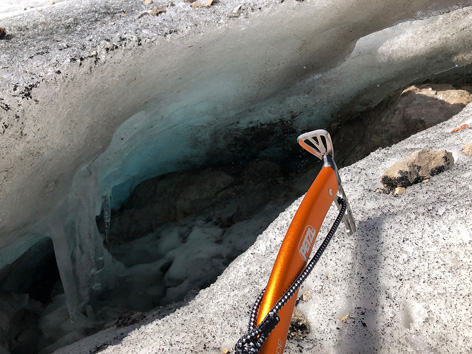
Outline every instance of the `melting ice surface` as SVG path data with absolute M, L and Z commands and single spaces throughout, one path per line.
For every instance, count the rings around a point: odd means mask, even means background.
M 244 100 L 257 95 L 260 88 L 255 86 L 248 93 L 245 81 L 237 78 L 248 74 L 242 71 L 230 73 L 221 72 L 201 78 L 164 107 L 158 102 L 149 104 L 122 124 L 115 133 L 107 150 L 77 172 L 67 200 L 48 219 L 49 234 L 53 240 L 57 260 L 70 314 L 73 319 L 101 290 L 113 285 L 123 268 L 103 247 L 103 238 L 98 231 L 94 218 L 103 210 L 106 225 L 110 223 L 111 210 L 120 206 L 136 185 L 147 178 L 199 165 L 204 162 L 210 152 L 224 159 L 233 153 L 225 148 L 231 137 L 250 127 L 279 122 L 284 116 L 287 120 L 295 111 L 297 119 L 292 123 L 296 130 L 322 126 L 342 103 L 347 103 L 359 93 L 376 87 L 375 94 L 356 103 L 360 105 L 377 101 L 397 88 L 410 82 L 454 67 L 455 61 L 463 49 L 459 40 L 456 45 L 453 36 L 467 36 L 467 34 L 456 32 L 452 23 L 458 24 L 461 20 L 445 21 L 439 38 L 424 35 L 425 28 L 434 27 L 435 18 L 403 24 L 363 37 L 339 65 L 329 70 L 306 75 L 298 82 L 284 82 L 291 71 L 287 69 L 277 82 L 276 71 L 270 82 L 279 88 L 278 92 L 267 91 L 258 102 Z M 268 58 L 283 50 L 278 47 L 265 54 Z M 434 62 L 425 63 L 424 57 L 436 57 Z M 422 38 L 420 47 L 412 38 Z M 247 63 L 249 76 L 253 73 Z M 440 46 L 446 40 L 448 47 Z M 242 57 L 248 54 L 241 51 Z

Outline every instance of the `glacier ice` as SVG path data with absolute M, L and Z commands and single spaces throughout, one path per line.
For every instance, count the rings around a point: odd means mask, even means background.
M 199 82 L 178 94 L 174 101 L 164 107 L 159 104 L 148 106 L 128 119 L 117 129 L 107 149 L 79 172 L 74 181 L 70 197 L 74 196 L 65 209 L 73 212 L 65 216 L 62 211 L 54 216 L 51 232 L 57 252 L 63 281 L 71 314 L 79 312 L 90 299 L 90 292 L 98 291 L 110 279 L 115 270 L 106 271 L 112 263 L 102 246 L 102 240 L 93 222 L 103 206 L 108 211 L 107 201 L 111 199 L 110 208 L 117 208 L 125 201 L 134 187 L 142 181 L 150 177 L 200 165 L 211 155 L 216 159 L 231 158 L 231 151 L 227 151 L 227 145 L 245 132 L 248 126 L 264 126 L 281 118 L 277 111 L 287 117 L 289 109 L 297 109 L 299 115 L 293 123 L 296 128 L 324 125 L 339 105 L 357 96 L 356 105 L 373 105 L 394 87 L 449 69 L 458 62 L 457 58 L 466 58 L 469 48 L 451 44 L 450 36 L 457 36 L 456 27 L 465 27 L 471 17 L 465 9 L 460 16 L 456 13 L 401 24 L 361 38 L 346 59 L 333 69 L 311 76 L 298 82 L 292 87 L 270 95 L 263 101 L 254 105 L 250 99 L 248 107 L 236 109 L 226 98 L 234 96 L 240 90 L 241 80 L 235 70 L 228 70 Z M 439 22 L 444 30 L 435 37 L 429 37 L 424 33 Z M 424 38 L 420 47 L 416 43 L 412 46 L 413 38 Z M 300 112 L 300 107 L 314 107 Z M 341 83 L 349 77 L 349 84 Z M 363 90 L 370 92 L 362 97 Z M 100 199 L 99 195 L 106 195 L 105 199 Z M 273 82 L 275 88 L 281 85 Z M 227 116 L 224 121 L 219 116 Z
M 75 319 L 85 307 L 103 288 L 113 285 L 118 267 L 103 246 L 103 240 L 96 225 L 95 217 L 100 211 L 101 203 L 96 170 L 91 167 L 86 167 L 79 170 L 74 179 L 73 188 L 66 201 L 59 207 L 57 211 L 52 213 L 48 221 L 48 234 L 53 242 L 58 266 L 71 318 Z M 117 267 L 116 271 L 113 267 Z
M 413 81 L 428 78 L 440 72 L 471 63 L 470 29 L 471 10 L 467 7 L 436 16 L 422 15 L 416 12 L 427 4 L 441 8 L 455 8 L 458 2 L 445 1 L 432 4 L 423 1 L 405 10 L 387 8 L 365 1 L 361 7 L 354 3 L 338 4 L 337 12 L 329 10 L 329 4 L 307 4 L 307 13 L 293 12 L 291 17 L 281 10 L 256 18 L 251 22 L 226 27 L 179 45 L 180 53 L 164 48 L 158 57 L 164 64 L 148 65 L 157 62 L 155 49 L 115 54 L 125 67 L 119 76 L 110 74 L 119 66 L 110 59 L 103 66 L 94 69 L 89 86 L 82 82 L 81 91 L 101 97 L 84 102 L 79 116 L 89 114 L 95 122 L 114 122 L 100 126 L 100 133 L 93 148 L 81 145 L 87 152 L 81 153 L 80 167 L 71 182 L 56 195 L 55 209 L 37 206 L 39 218 L 29 232 L 18 237 L 19 242 L 2 249 L 1 266 L 18 256 L 38 239 L 29 235 L 47 235 L 52 238 L 71 318 L 77 317 L 100 291 L 112 286 L 118 277 L 124 276 L 123 266 L 113 259 L 103 246 L 103 239 L 96 226 L 95 218 L 103 210 L 106 224 L 110 222 L 111 212 L 126 200 L 135 186 L 147 178 L 212 162 L 230 160 L 236 156 L 264 153 L 269 155 L 283 148 L 285 141 L 276 142 L 269 136 L 263 136 L 263 142 L 252 140 L 251 131 L 288 121 L 295 132 L 324 125 L 333 119 L 339 108 L 349 104 L 353 110 L 373 105 L 394 90 Z M 100 79 L 104 82 L 109 91 L 101 92 L 92 88 Z M 131 108 L 122 107 L 128 98 L 138 102 Z M 88 128 L 81 138 L 85 138 L 95 128 Z M 8 258 L 4 258 L 3 253 L 13 250 Z M 417 20 L 395 24 L 408 18 Z M 179 276 L 180 268 L 171 271 Z M 111 99 L 105 105 L 100 99 Z M 120 79 L 127 84 L 117 86 Z M 179 56 L 176 61 L 169 53 Z
M 308 125 L 315 126 L 324 125 L 338 104 L 356 96 L 358 92 L 377 86 L 377 92 L 357 100 L 356 104 L 372 105 L 382 98 L 389 89 L 383 87 L 391 85 L 395 87 L 450 68 L 458 62 L 457 57 L 467 57 L 457 52 L 457 47 L 453 49 L 454 55 L 445 60 L 443 43 L 449 40 L 450 33 L 446 31 L 436 46 L 428 41 L 420 47 L 416 44 L 412 54 L 411 46 L 412 38 L 425 38 L 424 31 L 433 20 L 427 19 L 412 23 L 399 24 L 395 28 L 372 34 L 360 39 L 347 60 L 333 69 L 300 82 L 288 90 L 283 91 L 254 106 L 252 114 L 233 112 L 223 104 L 239 90 L 237 72 L 227 72 L 200 83 L 189 92 L 179 95 L 182 99 L 159 109 L 151 107 L 132 116 L 117 130 L 107 150 L 93 161 L 88 169 L 96 172 L 96 176 L 86 176 L 77 186 L 77 191 L 87 190 L 88 196 L 80 196 L 78 204 L 73 204 L 75 223 L 88 225 L 89 229 L 76 228 L 76 236 L 72 236 L 70 228 L 57 236 L 52 233 L 55 244 L 70 238 L 80 239 L 80 244 L 74 245 L 67 255 L 81 261 L 70 265 L 70 258 L 60 265 L 61 273 L 66 293 L 71 314 L 78 313 L 90 299 L 90 292 L 98 290 L 111 279 L 109 271 L 100 273 L 105 265 L 101 238 L 93 222 L 102 203 L 97 196 L 109 193 L 111 200 L 111 208 L 118 208 L 136 185 L 145 179 L 157 175 L 197 166 L 203 162 L 206 156 L 225 150 L 228 142 L 251 125 L 264 125 L 280 118 L 274 111 L 275 106 L 286 115 L 287 107 L 314 105 L 319 111 L 313 116 L 313 111 L 301 112 L 294 124 L 299 129 Z M 176 276 L 182 272 L 189 274 L 185 263 L 180 265 L 174 262 L 167 276 Z M 220 115 L 231 116 L 232 125 L 218 119 Z M 456 29 L 461 20 L 467 22 L 467 18 L 451 18 Z M 70 253 L 80 249 L 84 254 L 79 258 Z M 220 140 L 211 137 L 215 132 L 222 131 Z M 349 77 L 350 85 L 341 84 L 344 77 Z M 185 282 L 181 284 L 185 291 L 190 285 Z M 109 210 L 105 202 L 102 208 Z M 425 59 L 435 57 L 434 61 Z M 231 158 L 226 152 L 225 158 Z M 180 291 L 178 286 L 173 291 Z

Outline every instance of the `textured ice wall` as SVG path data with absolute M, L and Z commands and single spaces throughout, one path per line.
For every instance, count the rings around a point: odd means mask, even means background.
M 231 158 L 227 145 L 250 125 L 263 125 L 289 117 L 289 110 L 298 110 L 298 118 L 292 123 L 300 132 L 306 127 L 324 126 L 339 105 L 358 95 L 363 90 L 369 90 L 369 94 L 355 102 L 358 106 L 374 104 L 393 88 L 400 87 L 408 83 L 454 67 L 470 63 L 472 58 L 472 46 L 467 37 L 456 36 L 461 28 L 471 35 L 471 11 L 461 11 L 430 19 L 401 24 L 367 36 L 359 40 L 352 52 L 344 62 L 332 69 L 307 78 L 258 105 L 251 107 L 252 112 L 243 104 L 238 106 L 243 113 L 238 114 L 226 98 L 248 94 L 241 89 L 237 74 L 242 68 L 236 70 L 229 66 L 228 71 L 201 83 L 198 90 L 193 90 L 182 95 L 182 100 L 167 107 L 152 108 L 134 115 L 117 130 L 109 147 L 93 164 L 98 172 L 99 187 L 102 194 L 111 195 L 112 205 L 119 206 L 136 184 L 149 177 L 200 164 L 210 156 L 222 155 L 226 158 Z M 436 34 L 428 35 L 431 28 L 442 28 Z M 344 78 L 349 78 L 349 83 L 340 84 Z M 274 88 L 282 84 L 275 82 Z M 455 40 L 451 42 L 451 36 L 455 36 Z M 276 106 L 278 114 L 273 113 Z M 319 109 L 315 113 L 310 109 Z
M 453 13 L 418 21 L 404 23 L 361 37 L 347 57 L 340 56 L 338 65 L 329 70 L 314 73 L 307 66 L 295 65 L 300 59 L 291 55 L 300 51 L 298 41 L 289 40 L 273 49 L 291 53 L 284 61 L 294 67 L 281 73 L 281 77 L 271 77 L 271 83 L 258 88 L 242 73 L 247 72 L 254 78 L 258 78 L 263 69 L 252 61 L 261 62 L 255 55 L 242 48 L 232 48 L 228 51 L 228 42 L 232 42 L 234 38 L 227 37 L 212 49 L 218 52 L 222 50 L 238 54 L 230 61 L 224 61 L 226 66 L 219 70 L 215 67 L 215 74 L 180 93 L 170 105 L 160 105 L 152 106 L 134 115 L 119 128 L 107 152 L 100 157 L 103 188 L 108 185 L 115 187 L 114 203 L 119 203 L 134 186 L 145 178 L 204 163 L 210 156 L 223 160 L 231 158 L 232 151 L 228 146 L 247 131 L 248 127 L 270 124 L 296 117 L 291 123 L 300 131 L 309 127 L 324 126 L 341 105 L 350 104 L 358 109 L 374 105 L 397 88 L 447 70 L 472 63 L 472 44 L 469 39 L 471 15 L 470 10 L 460 10 Z M 267 61 L 279 54 L 266 51 Z M 330 61 L 320 64 L 329 68 L 334 64 Z M 337 49 L 325 57 L 337 56 Z M 309 71 L 307 75 L 297 72 L 301 69 Z M 268 98 L 254 98 L 262 93 Z M 250 146 L 238 147 L 250 151 Z M 291 74 L 297 79 L 284 77 Z M 250 30 L 244 29 L 238 36 Z M 232 147 L 239 154 L 238 148 Z
M 345 227 L 341 225 L 320 261 L 303 285 L 300 293 L 306 296 L 296 306 L 306 317 L 311 329 L 306 338 L 289 340 L 284 353 L 417 353 L 472 353 L 472 323 L 470 319 L 470 306 L 472 298 L 472 227 L 470 206 L 472 202 L 472 158 L 461 151 L 472 139 L 472 128 L 456 133 L 450 132 L 464 124 L 472 124 L 472 103 L 460 113 L 449 120 L 413 136 L 391 147 L 377 150 L 364 159 L 339 171 L 358 226 L 357 233 L 348 236 Z M 224 348 L 232 349 L 237 341 L 246 331 L 253 303 L 267 282 L 281 242 L 302 198 L 301 197 L 275 219 L 248 250 L 231 263 L 214 284 L 203 290 L 186 306 L 163 318 L 161 308 L 151 313 L 140 324 L 126 328 L 111 328 L 60 350 L 56 353 L 84 353 L 96 350 L 105 353 L 222 353 Z M 405 195 L 397 196 L 376 192 L 382 173 L 395 162 L 422 148 L 434 150 L 445 149 L 453 153 L 455 164 L 452 169 L 435 176 L 428 182 L 408 187 Z M 338 212 L 333 205 L 320 231 L 318 243 L 322 242 Z
M 425 1 L 396 3 L 364 1 L 360 2 L 327 2 L 287 3 L 247 20 L 242 19 L 233 25 L 203 30 L 201 37 L 189 37 L 170 42 L 163 40 L 153 46 L 137 47 L 108 55 L 104 52 L 99 53 L 100 65 L 89 61 L 80 67 L 68 66 L 72 78 L 59 80 L 55 85 L 38 87 L 37 94 L 42 108 L 28 111 L 41 119 L 27 126 L 29 147 L 13 151 L 23 159 L 25 153 L 34 151 L 32 165 L 14 180 L 11 173 L 4 184 L 2 206 L 2 245 L 2 253 L 9 253 L 9 261 L 19 255 L 35 241 L 23 231 L 11 232 L 27 224 L 36 224 L 30 228 L 39 234 L 47 234 L 53 238 L 60 270 L 72 314 L 80 310 L 109 279 L 107 257 L 94 223 L 94 214 L 99 213 L 104 197 L 117 205 L 137 183 L 148 177 L 204 163 L 209 159 L 227 159 L 251 147 L 245 135 L 249 128 L 287 121 L 298 131 L 325 125 L 340 106 L 350 103 L 360 107 L 374 103 L 402 85 L 471 62 L 471 10 L 461 9 L 429 18 L 432 8 L 454 8 L 457 2 L 430 3 Z M 403 20 L 422 17 L 425 9 L 425 18 L 383 29 Z M 33 202 L 30 208 L 24 208 L 25 195 Z

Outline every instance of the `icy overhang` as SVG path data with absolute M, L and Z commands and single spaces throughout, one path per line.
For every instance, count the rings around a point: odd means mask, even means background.
M 105 200 L 112 194 L 112 202 L 118 203 L 134 185 L 148 177 L 202 164 L 209 160 L 233 158 L 239 154 L 251 153 L 251 144 L 237 144 L 241 141 L 247 142 L 247 128 L 287 121 L 297 130 L 325 125 L 340 107 L 350 103 L 360 108 L 375 103 L 402 85 L 471 62 L 471 19 L 470 2 L 446 1 L 432 3 L 428 1 L 316 1 L 275 3 L 270 1 L 242 5 L 236 1 L 221 2 L 210 8 L 195 9 L 180 1 L 158 17 L 139 17 L 145 9 L 131 1 L 74 2 L 64 1 L 53 6 L 29 9 L 26 14 L 2 19 L 10 38 L 0 42 L 3 91 L 0 98 L 2 126 L 1 150 L 0 253 L 1 267 L 18 257 L 40 237 L 54 235 L 56 249 L 61 251 L 63 283 L 76 266 L 67 258 L 79 248 L 70 238 L 80 240 L 83 232 L 90 237 L 89 246 L 101 243 L 93 220 Z M 93 248 L 74 260 L 96 258 L 84 269 L 95 275 L 103 266 L 103 251 Z M 101 286 L 78 274 L 83 284 L 71 285 L 78 307 L 87 297 L 87 287 Z M 78 224 L 87 226 L 79 231 Z

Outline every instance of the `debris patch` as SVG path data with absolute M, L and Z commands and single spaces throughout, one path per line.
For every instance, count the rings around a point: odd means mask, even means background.
M 439 150 L 433 151 L 425 149 L 422 149 L 399 161 L 385 171 L 381 178 L 381 182 L 387 190 L 394 190 L 399 187 L 405 188 L 414 184 L 422 182 L 433 176 L 452 168 L 454 164 L 452 153 L 445 150 Z
M 292 317 L 289 329 L 288 338 L 290 340 L 301 340 L 305 338 L 310 332 L 310 326 L 304 314 L 299 310 L 295 308 Z

